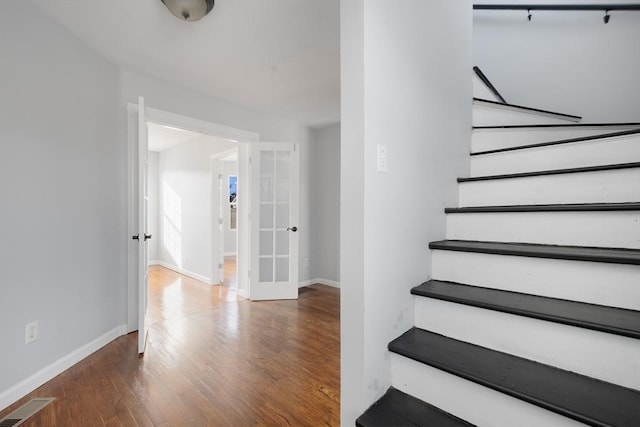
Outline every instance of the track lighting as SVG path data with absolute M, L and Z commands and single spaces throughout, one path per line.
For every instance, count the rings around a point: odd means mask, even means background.
M 610 19 L 610 15 L 608 14 L 609 10 L 605 10 L 605 14 L 603 18 L 603 22 L 606 24 L 608 23 Z
M 527 18 L 529 22 L 530 22 L 532 18 L 532 15 L 529 8 L 528 11 L 527 9 L 528 14 Z
M 214 0 L 161 0 L 173 15 L 184 21 L 192 22 L 197 21 L 210 12 L 214 6 Z

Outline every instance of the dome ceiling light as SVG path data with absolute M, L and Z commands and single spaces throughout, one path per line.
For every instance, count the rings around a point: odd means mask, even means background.
M 182 20 L 190 22 L 198 21 L 212 10 L 214 6 L 214 0 L 161 0 L 173 15 Z

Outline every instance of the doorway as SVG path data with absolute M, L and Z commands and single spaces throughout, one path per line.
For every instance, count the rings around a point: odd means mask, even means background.
M 259 141 L 259 134 L 244 131 L 144 107 L 144 99 L 140 97 L 138 105 L 128 104 L 129 170 L 129 233 L 136 234 L 142 209 L 138 209 L 141 191 L 138 184 L 148 179 L 146 172 L 148 152 L 146 131 L 150 123 L 174 130 L 193 132 L 216 137 L 237 148 L 238 158 L 237 240 L 236 261 L 237 295 L 254 300 L 292 299 L 298 298 L 298 231 L 299 169 L 300 153 L 295 143 L 289 142 L 268 143 Z M 211 212 L 216 212 L 210 201 L 221 200 L 213 196 L 208 203 L 207 189 L 217 188 L 220 194 L 223 187 L 213 185 L 211 171 L 196 173 L 186 172 L 184 156 L 176 156 L 166 177 L 160 177 L 157 184 L 164 211 L 157 217 L 158 227 L 163 227 L 158 240 L 158 260 L 170 264 L 175 270 L 211 284 L 222 282 L 224 263 L 224 248 L 220 247 L 217 256 L 211 256 L 216 247 L 208 237 L 212 235 Z M 140 261 L 141 246 L 129 244 L 128 330 L 132 332 L 141 328 L 145 331 L 148 287 L 138 277 L 138 272 L 148 270 L 148 262 Z M 201 171 L 207 167 L 201 165 L 211 161 L 211 150 L 191 147 Z M 174 178 L 181 175 L 187 178 L 200 178 L 191 184 L 177 182 Z M 206 205 L 192 211 L 187 199 Z M 204 196 L 193 198 L 195 192 L 201 195 L 204 187 Z M 221 260 L 213 266 L 212 259 Z
M 150 252 L 150 263 L 162 265 L 206 283 L 214 284 L 212 274 L 211 241 L 205 236 L 210 236 L 211 223 L 210 188 L 212 181 L 209 161 L 211 154 L 232 148 L 237 151 L 238 177 L 248 174 L 250 145 L 260 139 L 257 134 L 146 107 L 146 123 L 153 130 L 157 125 L 167 133 L 182 135 L 184 139 L 201 139 L 195 143 L 187 144 L 181 149 L 173 147 L 155 148 L 157 153 L 171 150 L 183 152 L 173 156 L 151 155 L 150 162 L 153 170 L 154 156 L 157 176 L 154 192 L 158 206 L 157 213 L 150 221 L 154 223 L 155 246 Z M 129 232 L 135 233 L 139 214 L 136 208 L 137 192 L 137 130 L 138 105 L 128 104 L 129 158 Z M 138 284 L 137 246 L 130 244 L 129 251 L 128 331 L 138 331 L 138 315 L 139 311 Z M 249 248 L 248 226 L 240 227 L 237 234 L 236 283 L 240 294 L 247 294 L 248 282 Z M 241 225 L 248 221 L 248 214 L 239 202 L 237 210 L 237 224 Z M 202 142 L 208 138 L 215 138 L 225 148 L 211 149 L 212 142 Z M 188 204 L 193 201 L 205 205 L 194 209 Z M 241 179 L 238 183 L 240 192 L 248 183 Z
M 241 176 L 239 172 L 238 155 L 238 148 L 211 155 L 212 197 L 212 240 L 214 273 L 212 274 L 221 285 L 237 290 L 238 286 L 237 256 L 239 248 L 238 237 L 238 230 L 240 226 L 239 215 L 240 186 L 239 181 L 247 180 L 248 176 Z

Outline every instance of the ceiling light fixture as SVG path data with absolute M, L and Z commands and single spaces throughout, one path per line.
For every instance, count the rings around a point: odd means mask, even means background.
M 214 6 L 214 0 L 161 0 L 173 15 L 182 20 L 190 22 L 198 21 L 212 10 Z

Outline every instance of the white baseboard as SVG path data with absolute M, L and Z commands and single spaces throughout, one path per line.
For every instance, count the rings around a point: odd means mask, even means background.
M 222 255 L 225 256 L 235 256 L 238 254 L 235 252 L 226 252 Z
M 0 392 L 0 410 L 4 409 L 72 366 L 79 362 L 117 338 L 127 333 L 127 325 L 121 325 L 108 332 L 68 354 L 4 391 Z
M 330 280 L 326 279 L 317 279 L 316 283 L 317 283 L 331 287 L 338 288 L 340 288 L 340 282 Z
M 315 279 L 308 280 L 300 282 L 299 283 L 299 288 L 309 286 L 315 284 L 320 284 L 336 288 L 340 288 L 340 282 L 338 282 L 326 279 L 317 278 Z
M 237 289 L 237 294 L 242 297 L 248 299 L 249 299 L 249 295 L 247 291 L 243 289 Z
M 149 265 L 161 265 L 161 261 L 157 260 L 150 260 L 149 263 Z
M 181 274 L 192 278 L 205 283 L 209 285 L 214 285 L 211 278 L 186 270 L 180 268 L 176 266 L 166 262 L 162 261 L 156 261 L 158 265 L 169 269 Z

